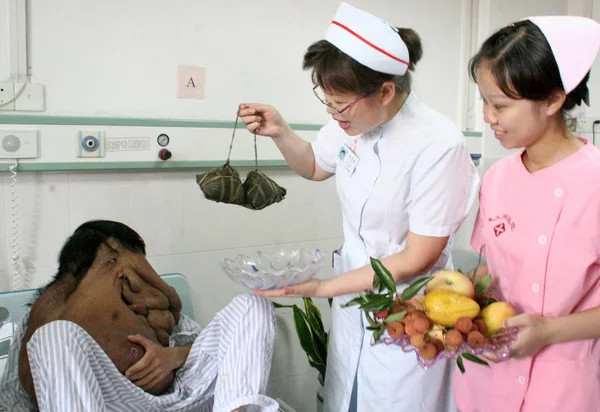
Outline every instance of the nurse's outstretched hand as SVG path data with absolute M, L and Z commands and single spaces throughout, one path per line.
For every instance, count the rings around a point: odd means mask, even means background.
M 250 104 L 240 104 L 238 113 L 240 118 L 250 132 L 259 135 L 273 138 L 277 138 L 292 130 L 276 109 L 269 105 L 252 103 Z
M 253 292 L 264 297 L 326 297 L 323 286 L 325 281 L 314 278 L 312 279 L 297 285 L 285 287 L 285 288 L 274 290 L 262 290 L 252 289 Z

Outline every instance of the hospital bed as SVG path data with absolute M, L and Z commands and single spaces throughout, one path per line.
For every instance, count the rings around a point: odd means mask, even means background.
M 8 328 L 2 326 L 6 322 L 6 327 L 10 323 L 19 322 L 26 309 L 26 304 L 32 301 L 38 289 L 23 290 L 4 292 L 0 292 L 0 308 L 4 308 L 8 310 L 9 314 L 9 319 L 0 319 L 0 372 L 2 369 L 2 362 L 6 362 L 10 341 L 10 337 L 7 332 Z M 195 319 L 189 284 L 185 276 L 178 273 L 160 275 L 166 283 L 175 288 L 182 302 L 182 313 L 194 320 Z M 281 404 L 278 412 L 296 412 L 284 402 L 279 399 L 275 399 Z M 1 407 L 0 411 L 3 411 Z

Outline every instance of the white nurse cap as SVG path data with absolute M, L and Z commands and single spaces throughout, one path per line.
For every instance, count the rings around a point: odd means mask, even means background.
M 544 35 L 551 48 L 559 69 L 564 90 L 568 94 L 578 86 L 591 68 L 597 55 L 600 45 L 600 25 L 592 19 L 575 16 L 538 16 L 525 19 L 530 21 L 536 25 Z
M 397 29 L 379 18 L 352 6 L 346 3 L 341 3 L 325 35 L 325 39 L 358 62 L 378 72 L 395 75 L 405 75 L 409 64 L 409 55 L 407 47 L 399 35 Z

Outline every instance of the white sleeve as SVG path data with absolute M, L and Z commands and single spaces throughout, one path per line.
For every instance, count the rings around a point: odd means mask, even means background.
M 345 133 L 334 120 L 330 121 L 319 130 L 316 140 L 311 143 L 316 163 L 324 170 L 330 173 L 335 173 L 337 164 L 336 157 L 344 141 L 344 137 Z
M 467 216 L 475 200 L 479 183 L 479 177 L 467 147 L 464 141 L 449 145 L 444 142 L 435 141 L 422 152 L 411 175 L 411 181 L 408 212 L 409 220 L 409 230 L 414 233 L 425 236 L 446 237 L 454 234 Z

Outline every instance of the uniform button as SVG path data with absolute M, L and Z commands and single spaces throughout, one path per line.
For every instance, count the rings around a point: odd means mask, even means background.
M 539 285 L 534 283 L 533 285 L 532 283 L 532 288 L 533 292 L 538 293 L 540 289 Z
M 541 245 L 542 243 L 542 245 L 547 243 L 547 239 L 546 236 L 542 235 L 540 236 L 539 236 L 538 240 Z
M 521 376 L 518 377 L 518 382 L 521 384 L 525 384 L 526 380 L 525 377 Z
M 554 193 L 556 197 L 562 197 L 564 192 L 562 188 L 556 188 Z

